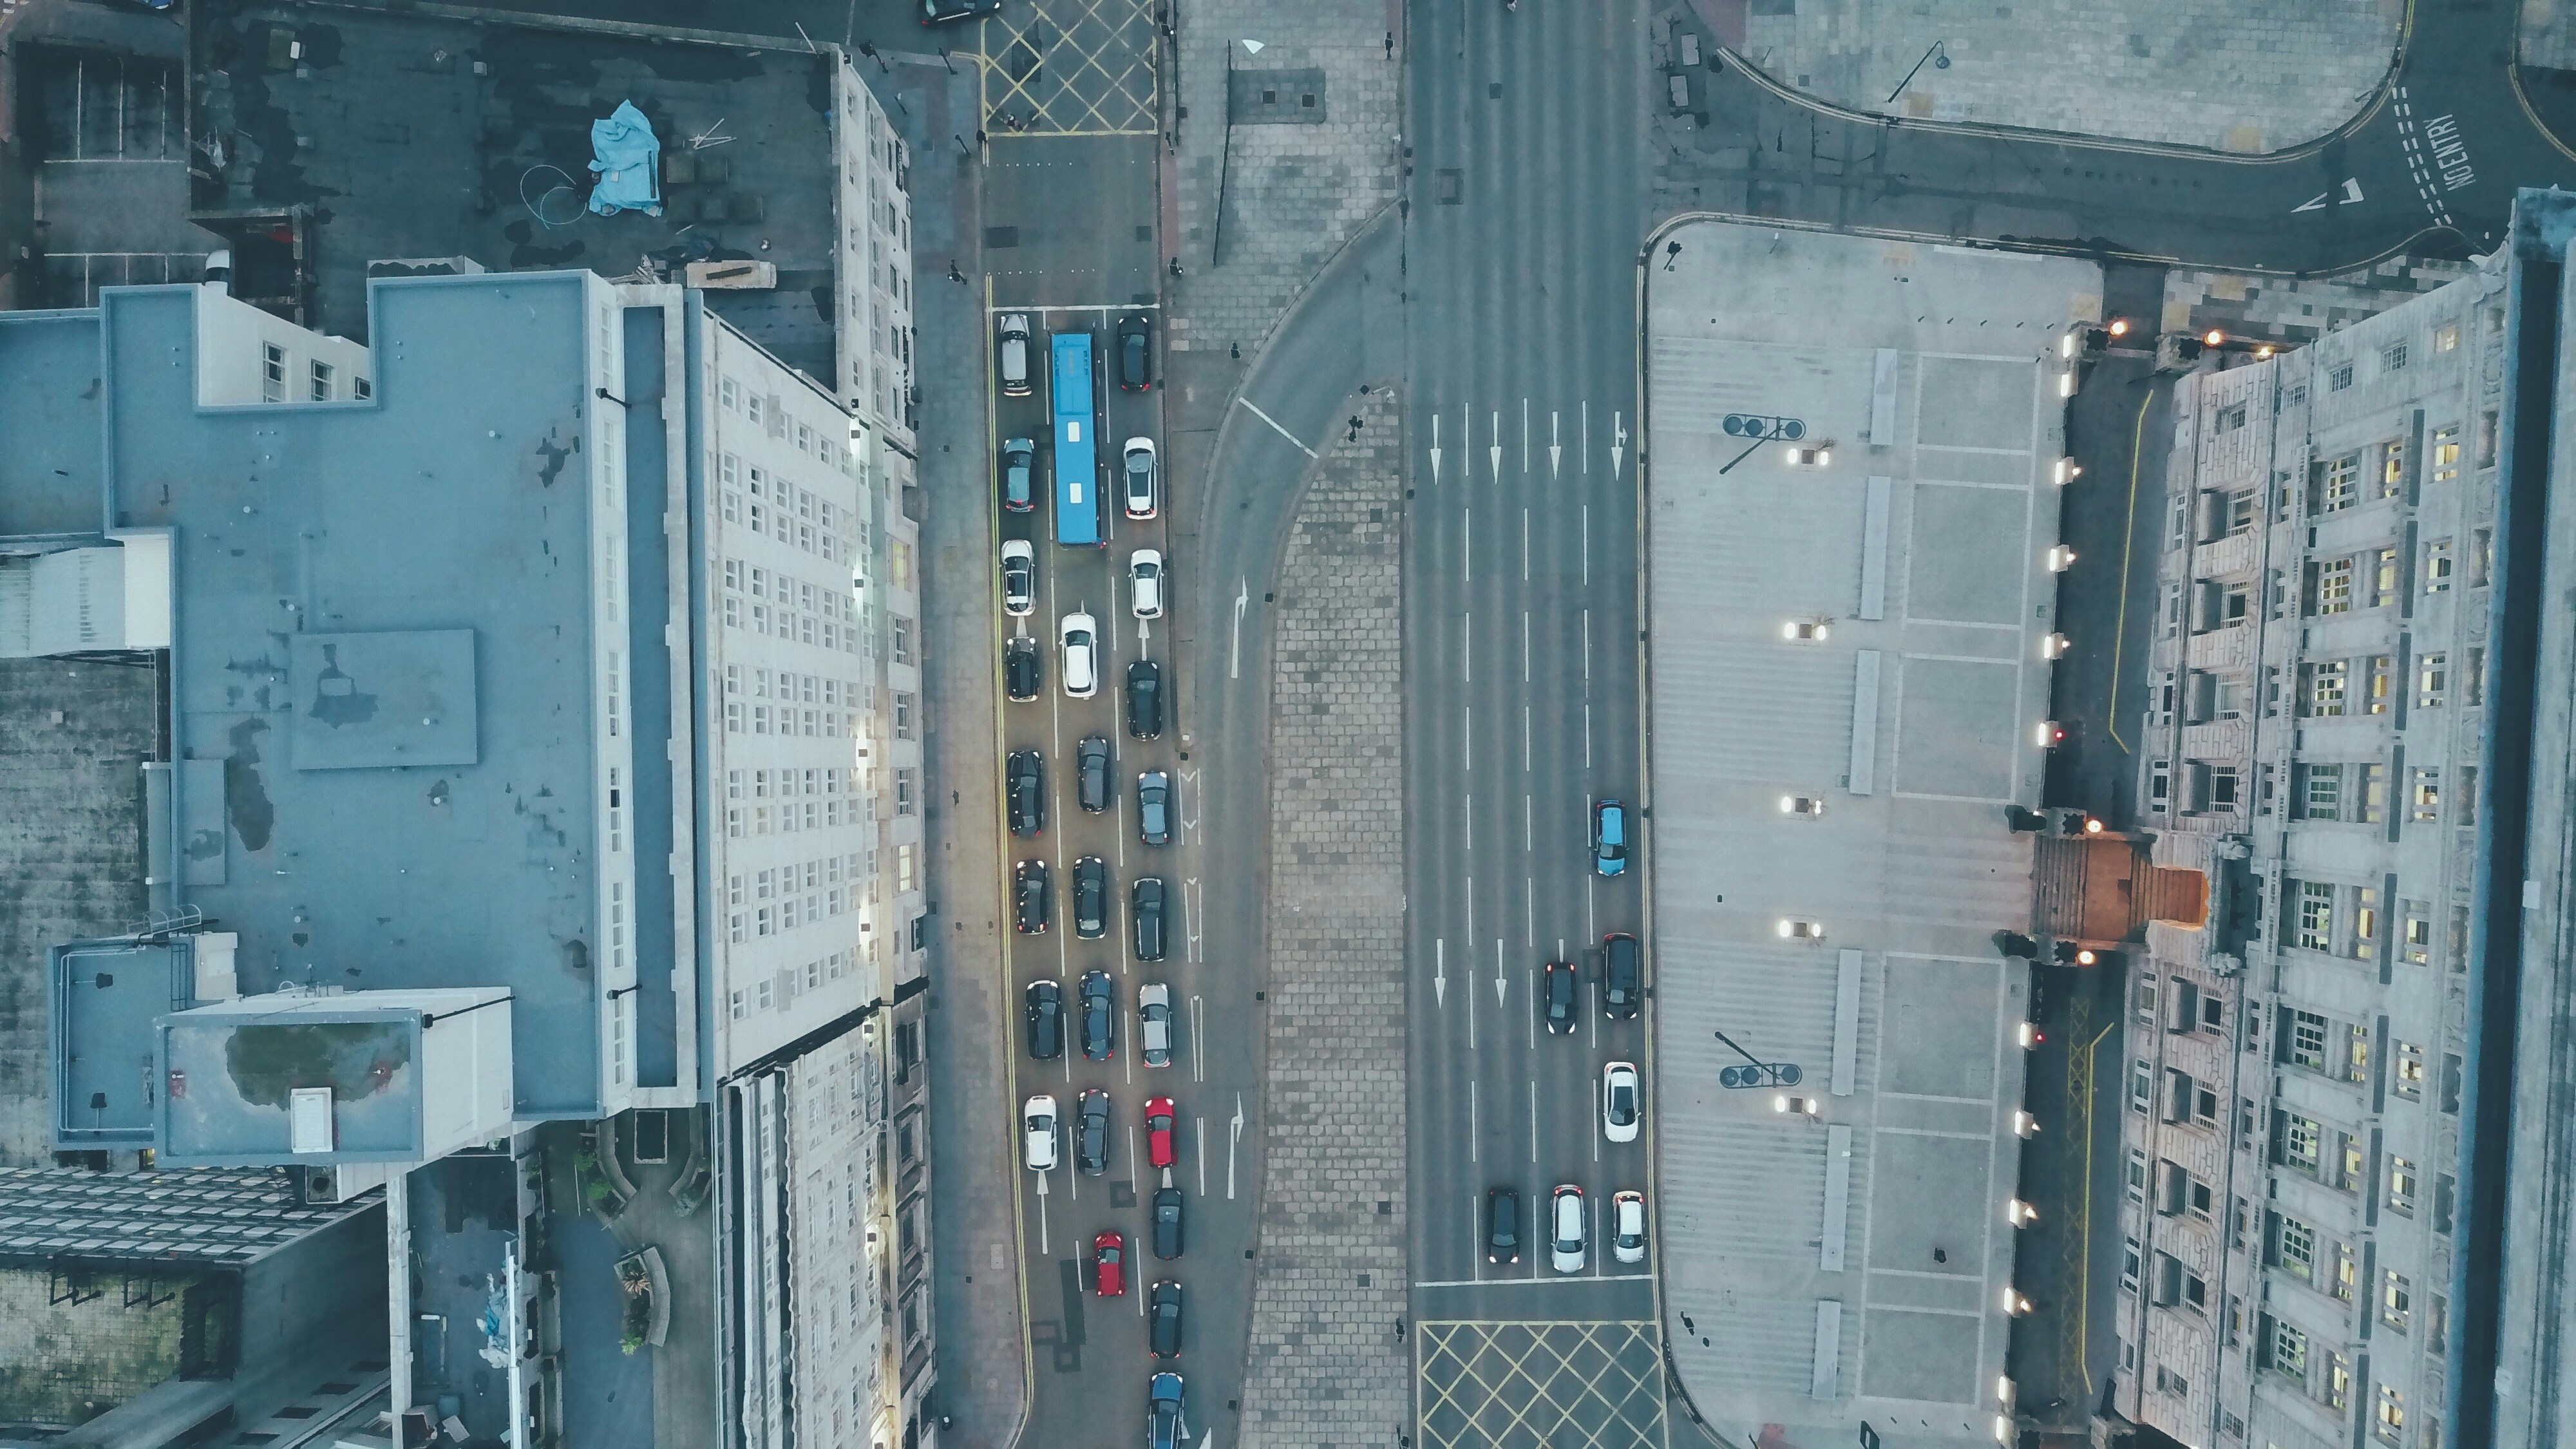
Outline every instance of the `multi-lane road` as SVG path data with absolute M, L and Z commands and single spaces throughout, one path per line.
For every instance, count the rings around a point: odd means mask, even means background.
M 1412 479 L 1406 556 L 1407 852 L 1413 1255 L 1418 1319 L 1651 1320 L 1651 1266 L 1609 1262 L 1599 1223 L 1614 1190 L 1649 1190 L 1654 1103 L 1638 1141 L 1606 1143 L 1598 1094 L 1605 1063 L 1648 1063 L 1647 1020 L 1605 1021 L 1588 971 L 1580 1030 L 1553 1037 L 1539 1024 L 1541 969 L 1551 959 L 1584 965 L 1608 932 L 1646 933 L 1643 875 L 1597 876 L 1591 858 L 1589 807 L 1605 796 L 1641 806 L 1634 287 L 1641 208 L 1643 5 L 1444 5 L 1417 10 L 1410 39 L 1409 316 Z M 1538 1250 L 1511 1266 L 1487 1263 L 1480 1222 L 1488 1189 L 1512 1186 L 1532 1208 L 1565 1182 L 1583 1187 L 1596 1219 L 1585 1270 L 1560 1276 Z

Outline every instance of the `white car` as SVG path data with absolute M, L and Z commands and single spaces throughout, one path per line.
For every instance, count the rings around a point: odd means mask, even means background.
M 1611 1062 L 1605 1066 L 1602 1081 L 1602 1106 L 1605 1136 L 1612 1143 L 1625 1143 L 1637 1139 L 1642 1115 L 1642 1096 L 1640 1079 L 1636 1065 L 1626 1062 Z
M 1644 1195 L 1639 1191 L 1629 1190 L 1615 1193 L 1612 1199 L 1611 1227 L 1613 1257 L 1621 1263 L 1639 1263 L 1645 1259 L 1646 1216 Z
M 1157 462 L 1155 445 L 1150 439 L 1139 436 L 1127 439 L 1122 449 L 1124 502 L 1126 517 L 1138 520 L 1154 518 L 1158 510 L 1156 471 Z
M 1096 694 L 1098 679 L 1097 661 L 1098 633 L 1096 621 L 1088 613 L 1073 613 L 1063 617 L 1060 630 L 1063 687 L 1067 696 L 1084 700 Z
M 1023 1110 L 1025 1165 L 1030 1170 L 1038 1172 L 1052 1171 L 1058 1164 L 1060 1143 L 1059 1121 L 1056 1101 L 1051 1095 L 1037 1095 L 1028 1099 Z
M 1174 1033 L 1171 989 L 1167 983 L 1146 983 L 1138 988 L 1138 1016 L 1142 1059 L 1147 1067 L 1167 1067 L 1171 1064 Z
M 1587 1261 L 1588 1217 L 1586 1200 L 1581 1187 L 1564 1183 L 1553 1190 L 1549 1216 L 1549 1243 L 1552 1268 L 1559 1273 L 1576 1273 L 1582 1271 Z
M 1000 559 L 1003 605 L 1006 615 L 1023 618 L 1033 613 L 1036 564 L 1034 545 L 1026 539 L 1009 539 L 1001 542 Z
M 1137 549 L 1132 552 L 1129 568 L 1133 614 L 1140 619 L 1160 618 L 1163 613 L 1164 572 L 1162 555 L 1155 549 Z

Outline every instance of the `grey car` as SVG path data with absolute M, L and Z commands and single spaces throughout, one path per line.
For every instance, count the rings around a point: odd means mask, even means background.
M 1100 939 L 1105 933 L 1107 900 L 1109 893 L 1109 869 L 1105 860 L 1097 856 L 1084 856 L 1077 860 L 1073 871 L 1072 912 L 1075 936 L 1084 939 Z
M 1169 773 L 1158 770 L 1140 773 L 1137 789 L 1140 839 L 1148 846 L 1165 846 L 1171 842 L 1172 830 L 1170 817 L 1172 788 Z
M 1083 810 L 1096 813 L 1108 810 L 1111 793 L 1111 756 L 1109 739 L 1101 734 L 1082 738 L 1077 747 L 1077 783 L 1078 803 Z

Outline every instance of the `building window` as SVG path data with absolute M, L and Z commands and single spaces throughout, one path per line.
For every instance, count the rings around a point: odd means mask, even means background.
M 2126 1192 L 2130 1202 L 2144 1205 L 2148 1173 L 2146 1156 L 2142 1150 L 2132 1147 L 2129 1152 L 2126 1182 Z
M 336 387 L 336 367 L 317 358 L 310 363 L 309 398 L 314 401 L 329 401 L 334 398 Z
M 902 844 L 897 847 L 897 864 L 895 890 L 898 894 L 909 893 L 914 887 L 914 845 Z
M 2394 660 L 2392 655 L 2381 654 L 2368 657 L 2366 661 L 2367 675 L 2367 712 L 2374 715 L 2388 713 L 2392 707 L 2394 688 Z
M 894 773 L 895 809 L 896 816 L 908 816 L 915 813 L 916 806 L 915 797 L 917 772 L 908 768 L 899 768 Z
M 2441 707 L 2445 700 L 2448 674 L 2446 653 L 2435 652 L 2423 655 L 2419 661 L 2418 672 L 2418 708 L 2428 709 Z
M 719 382 L 719 401 L 722 408 L 728 411 L 740 411 L 740 390 L 737 380 L 730 376 L 723 376 Z
M 2343 363 L 2335 366 L 2329 372 L 2329 391 L 2339 392 L 2348 389 L 2352 386 L 2354 374 L 2353 364 Z
M 2131 1083 L 2131 1103 L 2133 1110 L 2143 1113 L 2149 1110 L 2153 1095 L 2153 1078 L 2151 1065 L 2143 1060 L 2134 1061 Z
M 283 347 L 273 344 L 263 344 L 263 389 L 262 398 L 264 402 L 277 403 L 286 401 L 287 369 L 287 353 Z
M 2327 882 L 2303 881 L 2297 883 L 2297 944 L 2304 949 L 2329 952 L 2333 944 L 2335 886 Z
M 2456 349 L 2460 341 L 2461 329 L 2458 323 L 2445 323 L 2436 328 L 2433 342 L 2434 350 L 2438 353 L 2446 353 Z
M 2482 649 L 2472 649 L 2463 656 L 2463 702 L 2465 706 L 2474 707 L 2482 706 L 2486 668 L 2486 658 Z
M 2264 1366 L 2298 1380 L 2304 1385 L 2308 1370 L 2308 1336 L 2303 1329 L 2281 1320 L 2275 1319 L 2270 1322 L 2264 1345 Z
M 898 615 L 891 618 L 892 663 L 909 666 L 916 663 L 912 642 L 913 621 L 909 618 Z
M 2342 817 L 2344 766 L 2340 764 L 2305 764 L 2293 766 L 2295 785 L 2293 801 L 2293 818 L 2305 820 L 2338 820 Z
M 2439 818 L 2441 801 L 2440 772 L 2438 767 L 2415 767 L 2410 770 L 2409 802 L 2411 819 L 2417 822 L 2435 822 Z
M 2306 717 L 2339 717 L 2345 713 L 2348 662 L 2341 660 L 2304 663 L 2300 665 L 2300 714 Z
M 2258 511 L 2258 492 L 2253 489 L 2243 489 L 2227 495 L 2223 523 L 2223 536 L 2234 536 L 2250 532 L 2254 526 Z
M 2405 1419 L 2403 1394 L 2395 1386 L 2382 1382 L 2378 1387 L 2376 1413 L 2376 1432 L 2379 1438 L 2391 1444 L 2402 1442 Z
M 2127 1238 L 2125 1242 L 2121 1285 L 2125 1292 L 2134 1296 L 2139 1290 L 2142 1267 L 2142 1254 L 2140 1242 L 2135 1238 Z
M 746 993 L 740 989 L 729 992 L 729 1003 L 730 1019 L 738 1021 L 747 1017 Z
M 2346 954 L 2356 959 L 2369 960 L 2377 956 L 2377 929 L 2381 903 L 2378 888 L 2365 886 L 2354 889 L 2355 910 L 2353 938 L 2349 944 Z
M 2408 360 L 2408 344 L 2400 341 L 2381 350 L 2381 364 L 2384 372 L 2392 372 L 2404 369 Z
M 2493 567 L 2493 530 L 2489 528 L 2473 529 L 2469 554 L 2469 586 L 2483 587 L 2491 584 Z
M 2370 571 L 2370 607 L 2383 608 L 2393 605 L 2397 601 L 2399 590 L 2399 565 L 2397 549 L 2382 547 L 2368 555 Z
M 2319 1071 L 2325 1070 L 2328 1023 L 2321 1014 L 2295 1009 L 2290 1012 L 2290 1028 L 2287 1051 L 2292 1064 Z M 2309 1130 L 2315 1130 L 2312 1122 Z
M 2454 568 L 2453 543 L 2448 538 L 2428 542 L 2425 546 L 2425 591 L 2428 595 L 2449 591 Z
M 910 740 L 914 738 L 914 714 L 915 696 L 905 692 L 896 692 L 893 696 L 893 737 L 898 740 Z
M 2231 765 L 2211 767 L 2209 771 L 2209 808 L 2214 812 L 2233 813 L 2239 809 L 2240 781 L 2238 769 Z
M 2320 1146 L 2323 1133 L 2320 1124 L 2311 1119 L 2295 1114 L 2284 1114 L 2283 1134 L 2280 1145 L 2283 1162 L 2314 1174 L 2320 1165 Z
M 2447 484 L 2457 479 L 2461 449 L 2458 426 L 2454 425 L 2438 429 L 2434 434 L 2432 446 L 2432 481 L 2437 484 Z
M 2151 811 L 2162 814 L 2167 810 L 2171 789 L 2171 767 L 2169 761 L 2160 758 L 2151 761 L 2148 773 L 2148 792 Z
M 2338 1411 L 2348 1408 L 2352 1374 L 2349 1360 L 2341 1353 L 2330 1354 L 2325 1388 L 2328 1405 Z
M 2415 1209 L 2418 1185 L 2415 1165 L 2411 1159 L 2392 1155 L 2388 1160 L 2389 1166 L 2387 1205 L 2391 1210 L 2411 1217 Z
M 2332 616 L 2348 611 L 2351 607 L 2353 559 L 2339 558 L 2309 565 L 2309 614 L 2319 616 Z
M 2284 1216 L 2278 1218 L 2275 1255 L 2278 1267 L 2303 1281 L 2314 1281 L 2316 1235 L 2313 1227 L 2297 1219 Z
M 2311 478 L 2309 509 L 2312 514 L 2325 514 L 2347 509 L 2359 501 L 2358 486 L 2360 454 L 2352 454 L 2317 464 Z
M 2215 418 L 2215 432 L 2221 435 L 2245 428 L 2250 410 L 2246 403 L 2241 402 L 2219 409 Z

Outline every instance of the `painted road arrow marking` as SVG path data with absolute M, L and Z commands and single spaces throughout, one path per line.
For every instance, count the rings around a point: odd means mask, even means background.
M 1494 410 L 1491 415 L 1490 430 L 1489 463 L 1492 478 L 1498 483 L 1500 478 L 1500 459 L 1502 451 L 1499 428 L 1499 410 Z
M 1429 449 L 1429 457 L 1433 483 L 1436 487 L 1440 480 L 1440 474 L 1443 452 L 1439 442 L 1439 417 L 1435 411 L 1431 419 L 1431 445 Z
M 1621 469 L 1625 443 L 1628 436 L 1624 427 L 1623 414 L 1614 410 L 1614 420 L 1613 439 L 1610 451 L 1614 481 L 1618 477 Z
M 1230 1129 L 1227 1176 L 1227 1198 L 1232 1201 L 1236 1196 L 1236 1150 L 1245 1122 L 1240 1091 L 1237 1092 L 1235 1110 L 1230 1122 Z
M 1445 1009 L 1445 940 L 1435 940 L 1435 998 L 1438 1005 Z
M 1248 603 L 1248 578 L 1239 576 L 1238 598 L 1234 601 L 1229 674 L 1230 679 L 1239 678 L 1240 628 Z
M 1560 415 L 1557 411 L 1551 410 L 1551 443 L 1548 449 L 1551 465 L 1551 481 L 1555 481 L 1561 472 Z
M 1496 941 L 1497 953 L 1497 972 L 1494 982 L 1497 993 L 1498 1008 L 1503 1004 L 1507 987 L 1507 978 L 1504 973 L 1503 956 L 1503 941 L 1498 937 Z
M 2340 185 L 2342 194 L 2336 205 L 2357 204 L 2365 199 L 2357 178 L 2346 178 Z M 2331 189 L 2292 209 L 2293 214 L 2324 209 L 2336 195 Z

